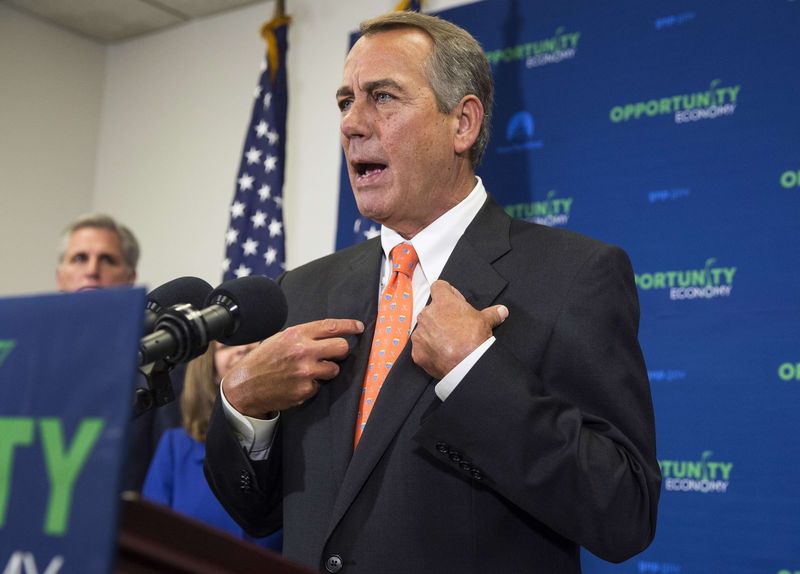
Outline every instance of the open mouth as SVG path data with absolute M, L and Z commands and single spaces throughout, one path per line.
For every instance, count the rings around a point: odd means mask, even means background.
M 386 165 L 378 163 L 357 162 L 354 165 L 355 170 L 359 178 L 369 177 L 378 174 L 386 169 Z

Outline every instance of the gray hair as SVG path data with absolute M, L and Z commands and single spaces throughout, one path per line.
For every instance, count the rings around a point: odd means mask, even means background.
M 58 261 L 62 261 L 69 244 L 70 237 L 76 231 L 83 228 L 96 228 L 105 229 L 113 232 L 119 237 L 123 256 L 125 261 L 132 271 L 136 271 L 140 253 L 140 248 L 137 239 L 129 228 L 119 223 L 109 215 L 98 213 L 89 213 L 80 216 L 69 224 L 63 231 L 60 240 Z
M 479 43 L 465 30 L 449 22 L 437 17 L 408 11 L 399 11 L 390 13 L 362 22 L 360 26 L 361 35 L 370 35 L 397 28 L 410 27 L 419 29 L 426 33 L 433 41 L 433 49 L 430 57 L 426 64 L 426 75 L 437 100 L 439 111 L 443 113 L 450 113 L 465 95 L 475 95 L 484 106 L 484 116 L 478 137 L 470 150 L 470 159 L 473 169 L 478 166 L 489 140 L 493 100 L 493 81 L 489 63 Z

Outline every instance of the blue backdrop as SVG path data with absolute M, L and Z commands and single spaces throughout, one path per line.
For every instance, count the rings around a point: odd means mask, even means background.
M 497 89 L 492 140 L 479 172 L 488 190 L 513 216 L 571 229 L 624 247 L 634 263 L 642 313 L 640 337 L 647 360 L 656 409 L 658 455 L 664 478 L 656 540 L 647 551 L 621 565 L 611 565 L 585 553 L 585 572 L 739 572 L 794 574 L 800 571 L 800 445 L 795 422 L 800 412 L 800 250 L 795 235 L 800 213 L 800 3 L 795 0 L 660 1 L 488 0 L 438 14 L 470 30 L 480 41 L 491 61 Z M 370 234 L 370 222 L 359 221 L 345 173 L 342 178 L 337 249 Z

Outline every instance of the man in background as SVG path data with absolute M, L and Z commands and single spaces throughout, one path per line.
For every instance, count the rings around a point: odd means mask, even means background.
M 139 244 L 131 230 L 108 215 L 90 212 L 75 219 L 65 228 L 61 236 L 58 265 L 56 269 L 56 286 L 59 291 L 72 292 L 113 287 L 133 286 L 137 276 L 136 270 L 140 254 Z M 129 448 L 125 461 L 121 485 L 123 491 L 140 491 L 151 460 L 162 433 L 167 429 L 180 426 L 180 416 L 177 400 L 161 408 L 148 411 L 133 420 L 130 431 Z M 182 382 L 184 376 L 182 371 L 172 379 Z M 140 376 L 136 386 L 142 386 L 145 382 Z M 131 393 L 131 403 L 135 396 Z
M 140 252 L 139 245 L 133 233 L 125 226 L 120 224 L 108 215 L 94 213 L 81 216 L 69 224 L 62 234 L 58 266 L 56 270 L 56 284 L 59 291 L 72 292 L 80 290 L 133 285 L 136 279 L 136 269 Z

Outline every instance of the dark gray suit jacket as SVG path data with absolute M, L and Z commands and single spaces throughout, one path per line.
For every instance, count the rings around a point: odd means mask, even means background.
M 356 452 L 352 446 L 357 404 L 375 322 L 381 257 L 380 240 L 372 240 L 321 259 L 288 273 L 282 282 L 289 304 L 288 326 L 327 317 L 361 319 L 367 326 L 335 379 L 324 384 L 314 398 L 298 408 L 283 412 L 269 461 L 254 463 L 243 454 L 217 405 L 207 443 L 207 474 L 210 484 L 234 518 L 256 536 L 284 526 L 284 555 L 321 570 L 370 574 L 579 572 L 579 545 L 608 560 L 621 561 L 646 548 L 654 535 L 661 478 L 655 452 L 654 419 L 647 375 L 637 338 L 639 310 L 629 258 L 619 249 L 573 233 L 513 220 L 490 198 L 460 240 L 440 276 L 459 289 L 476 309 L 503 303 L 511 314 L 495 331 L 496 341 L 444 403 L 434 394 L 435 381 L 411 361 L 409 344 L 390 371 Z

